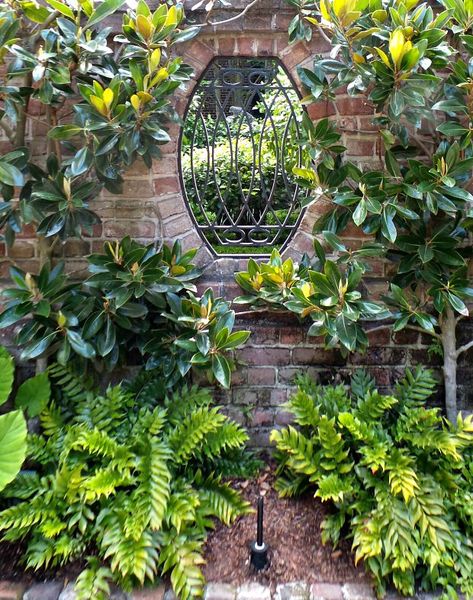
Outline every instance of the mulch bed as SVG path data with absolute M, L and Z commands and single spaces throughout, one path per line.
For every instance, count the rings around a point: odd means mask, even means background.
M 252 514 L 238 519 L 229 529 L 220 523 L 210 534 L 205 547 L 204 575 L 208 581 L 240 585 L 246 582 L 257 582 L 275 588 L 276 584 L 302 580 L 311 583 L 344 583 L 348 582 L 371 583 L 361 566 L 355 567 L 349 543 L 344 540 L 335 551 L 331 545 L 322 545 L 320 525 L 330 509 L 310 494 L 294 499 L 281 499 L 273 487 L 274 479 L 273 470 L 269 465 L 256 480 L 233 482 L 234 487 L 239 490 L 245 498 L 255 506 L 259 495 L 264 496 L 265 504 L 265 541 L 269 546 L 270 567 L 258 573 L 252 570 L 249 560 L 249 546 L 256 537 L 256 515 Z M 26 568 L 21 560 L 25 545 L 2 542 L 0 546 L 0 579 L 29 584 L 45 580 L 74 581 L 85 565 L 81 560 L 61 568 L 35 571 Z
M 260 494 L 264 496 L 264 541 L 269 545 L 270 567 L 258 573 L 252 569 L 249 559 L 250 544 L 256 539 L 256 515 L 250 515 L 240 518 L 229 528 L 219 524 L 209 537 L 206 544 L 204 573 L 208 581 L 239 585 L 250 581 L 273 587 L 280 583 L 297 581 L 333 583 L 370 583 L 370 579 L 364 571 L 362 566 L 355 567 L 353 554 L 350 549 L 350 543 L 343 541 L 335 551 L 330 544 L 322 545 L 320 525 L 330 509 L 309 493 L 297 499 L 281 499 L 273 488 L 274 477 L 269 466 L 257 480 L 235 482 L 234 487 L 240 490 L 246 499 L 256 507 L 257 498 Z

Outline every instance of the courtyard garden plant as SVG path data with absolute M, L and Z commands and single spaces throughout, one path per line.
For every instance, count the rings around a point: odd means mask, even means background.
M 473 515 L 472 511 L 473 467 L 473 419 L 458 417 L 455 423 L 445 422 L 437 408 L 425 408 L 425 403 L 435 390 L 436 383 L 429 371 L 418 368 L 399 381 L 393 394 L 381 394 L 376 390 L 374 381 L 365 371 L 359 370 L 354 374 L 349 390 L 344 386 L 322 386 L 303 376 L 299 377 L 297 391 L 283 408 L 293 414 L 296 425 L 273 431 L 271 437 L 277 448 L 280 462 L 276 487 L 282 496 L 292 496 L 307 490 L 315 490 L 315 496 L 332 505 L 331 515 L 322 523 L 324 541 L 336 544 L 345 536 L 352 540 L 356 562 L 363 560 L 365 568 L 373 575 L 380 596 L 392 585 L 403 595 L 414 596 L 417 587 L 428 591 L 440 588 L 446 597 L 455 598 L 459 590 L 469 596 L 473 595 Z
M 41 433 L 28 435 L 28 467 L 3 491 L 3 504 L 10 503 L 0 514 L 0 528 L 6 541 L 26 541 L 25 565 L 32 568 L 58 567 L 79 559 L 88 562 L 75 585 L 78 599 L 104 600 L 109 597 L 112 582 L 129 591 L 169 572 L 173 588 L 183 600 L 202 597 L 204 581 L 199 567 L 207 530 L 214 526 L 214 517 L 229 525 L 237 516 L 249 511 L 251 507 L 220 477 L 253 472 L 259 463 L 244 451 L 247 433 L 214 407 L 208 390 L 180 386 L 170 393 L 159 374 L 143 374 L 130 383 L 110 387 L 102 393 L 70 368 L 53 364 L 48 372 L 52 385 L 52 401 L 43 406 L 40 413 Z
M 459 0 L 444 0 L 437 11 L 427 4 L 411 0 L 374 1 L 352 0 L 309 2 L 305 0 L 288 0 L 299 12 L 289 27 L 292 41 L 311 38 L 314 29 L 331 43 L 333 48 L 330 58 L 315 58 L 313 68 L 300 68 L 299 74 L 307 92 L 304 102 L 332 102 L 336 109 L 338 91 L 346 89 L 351 96 L 365 98 L 373 107 L 373 125 L 382 149 L 382 160 L 377 167 L 359 167 L 348 160 L 337 127 L 338 115 L 314 125 L 308 118 L 304 120 L 306 134 L 300 143 L 309 148 L 315 163 L 314 168 L 297 170 L 297 174 L 313 191 L 313 200 L 323 198 L 332 200 L 334 208 L 319 220 L 314 231 L 342 260 L 351 261 L 353 254 L 340 238 L 348 225 L 359 227 L 379 248 L 389 262 L 390 284 L 385 296 L 386 307 L 392 312 L 394 332 L 410 326 L 431 335 L 434 350 L 442 356 L 447 415 L 455 423 L 457 412 L 456 374 L 458 358 L 473 346 L 472 340 L 461 346 L 457 340 L 457 325 L 469 315 L 468 304 L 473 297 L 471 281 L 471 238 L 473 197 L 469 191 L 473 165 L 471 134 L 472 119 L 470 98 L 473 55 L 472 31 L 473 7 Z M 342 328 L 333 329 L 329 341 L 339 340 L 342 346 L 354 349 L 359 339 L 358 312 L 346 316 L 345 285 L 329 295 L 324 288 L 311 290 L 302 276 L 292 283 L 293 294 L 299 297 L 302 286 L 314 303 L 321 322 L 327 313 L 350 322 L 347 345 Z M 260 286 L 252 263 L 246 276 L 239 276 L 239 282 L 261 299 L 266 299 L 265 287 L 276 285 L 286 289 L 281 281 Z M 292 301 L 286 297 L 285 307 L 293 309 Z M 261 270 L 272 268 L 266 264 Z

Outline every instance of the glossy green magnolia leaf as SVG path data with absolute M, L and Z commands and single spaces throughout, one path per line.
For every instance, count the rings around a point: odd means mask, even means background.
M 214 354 L 212 357 L 212 362 L 211 364 L 212 372 L 218 382 L 225 388 L 229 388 L 231 379 L 231 369 L 229 363 L 225 357 L 219 354 Z
M 39 415 L 43 410 L 47 404 L 50 398 L 51 390 L 48 374 L 44 372 L 26 380 L 19 388 L 15 400 L 15 406 L 20 409 L 27 411 L 29 417 L 33 418 Z
M 103 0 L 92 13 L 89 18 L 85 26 L 87 29 L 97 24 L 103 20 L 117 11 L 125 2 L 125 0 Z
M 9 483 L 13 481 L 20 470 L 26 455 L 26 446 L 27 428 L 25 419 L 21 411 L 14 411 L 0 416 L 0 490 L 4 489 Z
M 0 161 L 0 182 L 10 186 L 22 186 L 24 183 L 24 177 L 21 171 L 15 166 L 5 161 Z

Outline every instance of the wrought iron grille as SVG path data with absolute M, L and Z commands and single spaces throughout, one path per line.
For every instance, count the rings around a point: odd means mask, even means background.
M 297 91 L 281 62 L 275 58 L 227 58 L 219 57 L 211 62 L 195 89 L 186 114 L 180 144 L 181 177 L 187 203 L 198 231 L 211 249 L 217 254 L 267 254 L 275 247 L 281 248 L 285 246 L 296 230 L 302 215 L 302 202 L 307 193 L 298 187 L 293 176 L 293 167 L 303 165 L 304 155 L 298 143 L 302 109 Z

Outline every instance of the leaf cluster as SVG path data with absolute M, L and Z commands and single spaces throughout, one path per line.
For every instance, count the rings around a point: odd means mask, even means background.
M 459 417 L 455 424 L 447 423 L 436 408 L 425 408 L 424 402 L 434 393 L 436 383 L 429 371 L 418 369 L 409 372 L 398 383 L 393 395 L 385 395 L 376 390 L 374 380 L 364 371 L 356 371 L 349 386 L 323 387 L 304 377 L 299 378 L 297 391 L 283 408 L 293 414 L 298 429 L 291 426 L 271 433 L 271 439 L 277 446 L 280 462 L 277 488 L 282 495 L 293 495 L 307 488 L 315 489 L 315 496 L 332 505 L 331 515 L 322 524 L 324 540 L 337 544 L 342 537 L 351 538 L 357 562 L 363 560 L 365 567 L 373 576 L 381 595 L 391 583 L 402 594 L 412 596 L 417 586 L 427 591 L 441 587 L 448 597 L 456 597 L 457 590 L 472 595 L 473 521 L 463 502 L 471 496 L 472 482 L 471 460 L 473 444 L 473 419 Z
M 41 432 L 28 437 L 28 457 L 31 468 L 20 475 L 3 493 L 12 503 L 0 513 L 0 527 L 6 540 L 26 540 L 25 562 L 34 569 L 64 565 L 78 558 L 87 558 L 88 566 L 79 576 L 76 586 L 78 598 L 107 599 L 112 581 L 127 590 L 154 580 L 165 573 L 169 573 L 175 593 L 184 600 L 203 596 L 202 549 L 207 530 L 213 528 L 216 518 L 230 525 L 238 515 L 248 512 L 249 506 L 221 477 L 232 473 L 232 466 L 238 471 L 247 458 L 244 448 L 247 436 L 243 429 L 212 406 L 208 391 L 186 387 L 166 395 L 162 378 L 141 375 L 138 381 L 108 388 L 103 394 L 88 386 L 69 368 L 54 364 L 49 371 L 55 398 L 40 412 Z M 223 460 L 226 470 L 220 468 Z

